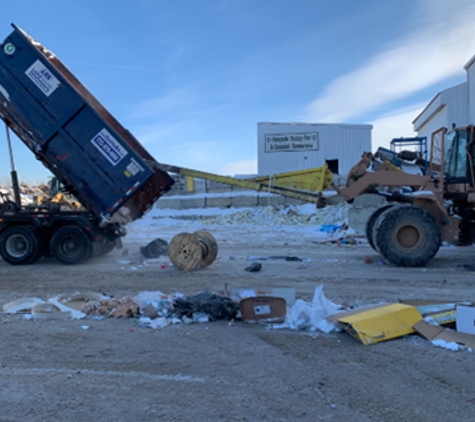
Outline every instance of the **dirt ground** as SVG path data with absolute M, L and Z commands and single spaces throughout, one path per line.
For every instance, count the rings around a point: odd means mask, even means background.
M 187 325 L 179 324 L 160 329 L 138 327 L 137 319 L 34 321 L 0 313 L 0 336 L 2 343 L 0 354 L 0 421 L 74 420 L 147 421 L 419 421 L 446 420 L 473 421 L 475 409 L 475 354 L 468 351 L 454 352 L 437 347 L 415 335 L 364 347 L 345 333 L 324 334 L 283 330 L 268 330 L 265 326 L 223 321 Z M 234 226 L 209 226 L 219 243 L 219 258 L 209 267 L 191 272 L 181 272 L 173 267 L 160 268 L 158 262 L 144 266 L 138 259 L 138 249 L 148 238 L 161 237 L 168 240 L 181 231 L 192 232 L 203 227 L 192 222 L 163 227 L 158 222 L 144 238 L 140 233 L 124 240 L 124 248 L 78 266 L 63 266 L 45 258 L 33 266 L 13 267 L 0 261 L 0 305 L 21 297 L 46 297 L 64 293 L 94 291 L 120 297 L 147 290 L 190 295 L 205 291 L 224 291 L 225 285 L 254 288 L 290 287 L 295 289 L 297 298 L 311 300 L 316 286 L 323 283 L 326 296 L 335 303 L 366 304 L 407 299 L 475 300 L 473 274 L 462 267 L 474 262 L 475 248 L 442 248 L 427 268 L 409 269 L 382 265 L 376 254 L 375 264 L 364 264 L 363 256 L 375 253 L 367 246 L 335 246 L 314 244 L 309 235 L 290 227 Z M 310 260 L 306 262 L 262 261 L 262 270 L 257 273 L 245 272 L 247 255 L 291 255 Z M 122 256 L 124 250 L 130 251 L 127 257 Z

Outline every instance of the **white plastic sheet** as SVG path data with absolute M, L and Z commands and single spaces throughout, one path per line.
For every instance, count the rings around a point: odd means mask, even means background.
M 314 296 L 312 302 L 306 302 L 300 299 L 296 301 L 287 317 L 284 325 L 289 328 L 298 330 L 307 329 L 314 331 L 318 330 L 327 333 L 339 330 L 336 325 L 325 318 L 337 312 L 340 307 L 326 298 L 323 292 L 323 284 L 315 288 Z

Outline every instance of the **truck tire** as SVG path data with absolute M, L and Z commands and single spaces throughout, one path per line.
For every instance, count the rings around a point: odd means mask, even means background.
M 365 232 L 366 238 L 368 242 L 372 249 L 376 250 L 376 248 L 373 239 L 373 229 L 375 224 L 377 220 L 381 215 L 382 213 L 391 207 L 395 206 L 391 204 L 392 205 L 386 205 L 377 209 L 376 210 L 370 217 L 367 222 L 365 228 Z
M 111 252 L 115 249 L 116 245 L 115 242 L 110 242 L 107 244 L 103 245 L 102 250 L 102 254 L 105 255 Z
M 74 226 L 64 226 L 55 232 L 51 239 L 50 248 L 51 253 L 56 260 L 63 264 L 72 265 L 81 263 L 89 259 L 92 253 L 92 244 L 85 232 L 78 227 Z
M 92 252 L 91 256 L 96 257 L 104 256 L 105 255 L 109 253 L 113 250 L 114 250 L 116 246 L 115 242 L 108 241 L 104 242 L 98 241 L 93 241 L 92 244 Z
M 418 267 L 426 265 L 435 255 L 439 249 L 441 241 L 441 236 L 439 228 L 436 222 L 429 212 L 419 207 L 408 205 L 401 205 L 392 207 L 383 212 L 377 221 L 373 229 L 373 241 L 376 248 L 386 259 L 397 266 L 410 267 Z
M 36 251 L 34 255 L 28 264 L 32 264 L 36 262 L 42 257 L 43 257 L 45 249 L 44 240 L 41 234 L 37 228 L 33 226 L 26 226 L 26 228 L 32 232 L 32 233 L 36 238 L 38 242 L 36 249 Z
M 26 226 L 14 226 L 5 230 L 0 237 L 0 254 L 5 261 L 12 265 L 24 265 L 32 263 L 39 258 L 38 256 L 40 248 L 39 238 L 35 234 L 34 228 Z

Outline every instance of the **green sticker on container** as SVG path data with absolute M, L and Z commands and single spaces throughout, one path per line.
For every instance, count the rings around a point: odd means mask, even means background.
M 15 52 L 16 48 L 12 43 L 7 43 L 4 47 L 4 51 L 7 55 L 11 55 Z

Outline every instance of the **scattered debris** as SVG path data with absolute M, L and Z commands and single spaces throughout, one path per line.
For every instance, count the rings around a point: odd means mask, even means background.
M 159 328 L 163 328 L 171 324 L 171 321 L 164 317 L 161 317 L 153 319 L 147 317 L 143 317 L 141 318 L 140 319 L 139 326 L 152 328 L 155 329 Z
M 254 262 L 249 266 L 245 268 L 245 271 L 252 272 L 259 272 L 261 270 L 262 266 L 262 264 L 258 262 Z
M 301 258 L 293 256 L 288 256 L 284 259 L 287 261 L 290 261 L 295 262 L 295 261 L 299 262 L 304 261 Z
M 101 293 L 87 292 L 82 293 L 77 293 L 70 296 L 64 295 L 58 297 L 61 303 L 66 306 L 82 312 L 84 312 L 84 307 L 88 305 L 89 303 L 109 299 L 110 297 Z
M 284 256 L 278 255 L 274 255 L 276 256 L 270 255 L 272 256 L 248 256 L 245 261 L 260 261 L 275 260 L 296 261 L 300 262 L 304 260 L 298 257 L 285 255 Z
M 327 333 L 343 330 L 365 345 L 373 344 L 416 332 L 436 346 L 450 350 L 475 349 L 475 305 L 468 301 L 416 300 L 402 300 L 393 304 L 383 303 L 348 309 L 350 305 L 345 305 L 346 309 L 327 299 L 323 293 L 323 285 L 316 286 L 312 303 L 295 298 L 295 288 L 250 289 L 246 287 L 228 289 L 227 282 L 222 295 L 208 292 L 186 297 L 179 293 L 168 295 L 158 291 L 153 292 L 145 291 L 133 297 L 113 298 L 100 293 L 78 293 L 71 295 L 62 295 L 45 300 L 38 298 L 24 298 L 15 300 L 3 305 L 3 312 L 10 314 L 25 314 L 24 319 L 90 318 L 99 320 L 106 317 L 123 318 L 139 317 L 139 327 L 161 328 L 178 323 L 192 324 L 227 319 L 231 327 L 239 317 L 243 322 L 267 323 L 271 329 L 287 328 L 299 330 L 321 331 Z M 457 331 L 446 329 L 442 325 L 456 326 Z M 82 324 L 81 329 L 88 330 L 90 326 Z M 251 266 L 262 265 L 255 261 Z M 0 325 L 9 321 L 5 320 Z
M 3 312 L 7 314 L 24 313 L 31 313 L 31 309 L 35 306 L 46 302 L 42 299 L 38 298 L 21 298 L 23 299 L 18 299 L 10 302 L 4 305 L 3 306 Z
M 373 255 L 367 255 L 365 256 L 364 257 L 364 263 L 367 264 L 374 264 L 375 260 Z
M 323 284 L 316 287 L 312 303 L 306 302 L 300 299 L 297 300 L 290 310 L 290 312 L 287 316 L 284 324 L 272 327 L 273 328 L 288 328 L 298 330 L 308 329 L 312 331 L 319 330 L 328 333 L 337 330 L 336 324 L 327 320 L 327 317 L 333 314 L 339 310 L 340 306 L 335 304 L 326 298 L 323 292 Z
M 316 235 L 317 239 L 313 242 L 318 244 L 327 243 L 331 243 L 339 245 L 356 245 L 364 240 L 365 236 L 357 234 L 355 230 L 351 229 L 345 222 L 341 224 L 324 224 L 319 226 L 316 230 Z M 361 241 L 357 240 L 361 238 Z
M 244 322 L 255 323 L 280 323 L 284 322 L 286 315 L 286 303 L 285 299 L 276 297 L 266 296 L 260 296 L 256 297 L 250 297 L 242 299 L 240 303 L 241 318 Z
M 436 325 L 445 325 L 454 323 L 456 320 L 456 309 L 461 305 L 471 305 L 471 302 L 455 302 L 449 303 L 445 301 L 435 300 L 400 300 L 398 302 L 416 307 L 426 321 L 431 321 Z
M 228 297 L 220 296 L 212 293 L 204 292 L 197 295 L 175 299 L 174 304 L 174 316 L 181 318 L 184 316 L 189 318 L 193 318 L 193 314 L 198 313 L 203 313 L 208 315 L 210 322 L 219 319 L 232 319 L 236 318 L 239 307 L 239 304 Z
M 31 318 L 36 319 L 55 319 L 72 318 L 72 312 L 68 310 L 64 310 L 52 303 L 43 303 L 34 306 L 31 310 Z
M 140 253 L 146 258 L 157 258 L 163 255 L 168 256 L 168 241 L 158 238 L 156 239 L 146 245 L 147 246 L 140 247 Z
M 435 326 L 428 324 L 426 321 L 422 320 L 414 325 L 414 329 L 421 335 L 428 340 L 434 343 L 434 341 L 439 341 L 434 345 L 440 346 L 442 345 L 442 341 L 448 344 L 452 343 L 456 343 L 458 345 L 472 349 L 475 349 L 475 336 L 470 334 L 463 333 L 445 329 L 440 326 Z M 454 350 L 451 347 L 450 350 Z
M 194 313 L 193 314 L 193 322 L 198 323 L 209 322 L 210 319 L 209 318 L 208 314 L 201 312 L 196 312 Z
M 50 303 L 54 305 L 58 308 L 63 312 L 68 312 L 70 313 L 70 317 L 74 319 L 81 319 L 85 317 L 85 313 L 82 312 L 72 308 L 66 305 L 61 301 L 62 297 L 52 297 L 54 298 L 49 298 L 47 303 Z M 33 313 L 32 314 L 34 317 Z
M 416 307 L 399 303 L 397 304 L 383 304 L 364 307 L 334 314 L 328 318 L 332 322 L 336 323 L 353 337 L 366 345 L 372 344 L 403 336 L 414 332 L 413 325 L 422 320 L 422 316 L 419 312 Z
M 475 307 L 468 305 L 457 305 L 456 310 L 456 326 L 457 332 L 465 333 L 468 334 L 475 335 Z
M 110 316 L 118 318 L 129 318 L 139 314 L 139 305 L 129 297 L 125 297 L 120 299 L 108 298 L 97 301 L 92 301 L 84 305 L 83 310 L 87 315 L 100 315 L 110 317 Z
M 230 296 L 232 300 L 239 301 L 242 299 L 250 297 L 267 296 L 275 297 L 284 298 L 288 307 L 292 307 L 295 302 L 295 288 L 269 288 L 251 289 L 244 287 L 234 287 L 231 289 Z

